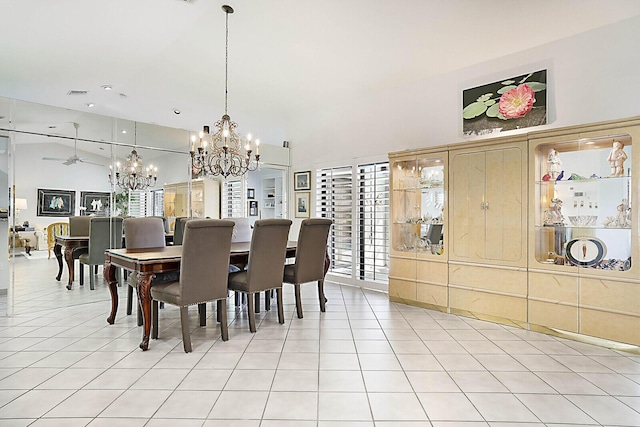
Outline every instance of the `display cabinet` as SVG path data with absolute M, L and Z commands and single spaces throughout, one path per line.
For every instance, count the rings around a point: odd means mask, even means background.
M 542 143 L 535 146 L 535 217 L 534 221 L 535 235 L 535 259 L 538 263 L 560 265 L 570 268 L 586 268 L 616 271 L 627 271 L 632 265 L 632 217 L 631 213 L 632 187 L 632 140 L 630 134 L 618 134 L 597 137 Z
M 400 298 L 446 308 L 447 302 L 447 286 L 446 247 L 445 228 L 447 215 L 446 202 L 446 193 L 447 177 L 446 173 L 447 153 L 442 151 L 434 152 L 423 151 L 410 154 L 404 153 L 390 154 L 391 178 L 391 260 L 389 284 L 390 295 Z
M 634 172 L 640 159 L 633 152 L 633 147 L 640 137 L 640 120 L 630 119 L 561 129 L 533 134 L 529 140 L 531 211 L 530 209 L 528 319 L 533 330 L 540 326 L 639 345 L 640 307 L 637 303 L 637 295 L 640 284 L 640 269 L 638 265 L 638 216 L 636 211 L 638 183 Z

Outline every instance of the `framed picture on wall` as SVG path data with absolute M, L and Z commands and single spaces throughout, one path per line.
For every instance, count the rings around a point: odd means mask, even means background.
M 305 171 L 303 172 L 298 172 L 294 173 L 294 191 L 305 190 L 311 190 L 311 171 Z
M 247 199 L 255 199 L 255 189 L 253 188 L 248 188 L 247 191 Z
M 91 215 L 96 216 L 109 216 L 110 212 L 110 193 L 106 192 L 81 192 L 81 197 L 80 214 L 87 216 Z
M 295 193 L 295 205 L 296 209 L 295 218 L 308 218 L 310 215 L 310 192 L 301 192 L 299 193 Z
M 248 202 L 249 206 L 249 216 L 258 216 L 258 202 L 254 200 Z
M 75 190 L 38 189 L 38 197 L 37 216 L 67 217 L 75 215 Z

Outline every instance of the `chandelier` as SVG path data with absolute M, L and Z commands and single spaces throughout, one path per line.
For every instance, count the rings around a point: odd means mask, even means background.
M 241 176 L 250 171 L 258 169 L 260 156 L 259 151 L 259 140 L 255 141 L 255 154 L 253 154 L 251 137 L 250 133 L 245 139 L 236 133 L 237 124 L 233 122 L 227 112 L 227 102 L 228 92 L 227 88 L 228 76 L 228 16 L 235 11 L 231 6 L 223 5 L 222 8 L 226 15 L 225 26 L 226 30 L 225 37 L 225 113 L 214 125 L 216 129 L 214 134 L 209 134 L 209 126 L 205 126 L 200 134 L 199 144 L 196 149 L 196 138 L 194 134 L 191 139 L 191 151 L 190 149 L 192 171 L 194 175 L 221 176 L 225 179 L 229 176 Z
M 109 182 L 113 185 L 118 185 L 121 189 L 126 191 L 131 190 L 145 190 L 150 187 L 154 186 L 157 180 L 157 169 L 150 165 L 145 168 L 141 156 L 136 152 L 137 142 L 137 122 L 134 125 L 134 147 L 129 155 L 127 155 L 124 165 L 116 161 L 116 170 L 114 176 L 112 164 L 110 165 L 109 176 Z

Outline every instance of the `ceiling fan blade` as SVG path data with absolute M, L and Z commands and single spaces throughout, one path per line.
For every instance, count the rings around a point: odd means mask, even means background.
M 69 160 L 67 158 L 63 158 L 47 157 L 42 157 L 42 160 L 59 161 L 65 161 Z
M 76 161 L 77 160 L 69 158 L 71 159 L 68 159 L 64 162 L 62 163 L 67 166 L 77 163 L 76 162 Z
M 96 163 L 84 160 L 81 158 L 77 159 L 77 161 L 82 163 L 93 165 L 100 166 L 104 167 L 105 165 L 98 163 Z

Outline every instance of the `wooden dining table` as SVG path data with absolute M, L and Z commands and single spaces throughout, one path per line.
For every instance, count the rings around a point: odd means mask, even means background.
M 151 326 L 151 281 L 159 273 L 165 273 L 180 270 L 182 247 L 181 245 L 156 248 L 136 249 L 110 249 L 105 252 L 104 279 L 108 283 L 111 296 L 111 312 L 107 320 L 110 325 L 115 322 L 118 306 L 116 271 L 117 267 L 136 273 L 136 283 L 137 293 L 143 317 L 143 337 L 139 347 L 143 350 L 148 350 Z M 230 264 L 246 264 L 248 261 L 251 242 L 232 242 L 230 253 Z M 297 245 L 297 241 L 287 241 L 287 258 L 295 257 Z M 328 269 L 328 255 L 325 261 L 325 274 Z M 321 298 L 326 299 L 323 294 Z
M 70 291 L 74 280 L 74 266 L 73 253 L 76 248 L 84 247 L 88 247 L 89 243 L 89 236 L 80 236 L 56 235 L 55 238 L 54 253 L 57 260 L 59 269 L 56 278 L 59 282 L 63 273 L 62 248 L 64 248 L 64 257 L 68 267 L 69 278 L 66 287 Z

